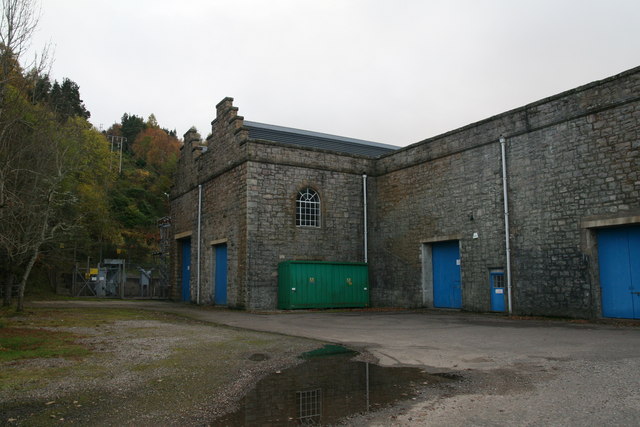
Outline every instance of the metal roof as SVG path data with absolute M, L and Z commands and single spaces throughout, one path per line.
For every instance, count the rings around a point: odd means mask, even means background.
M 252 139 L 258 139 L 313 148 L 328 150 L 345 153 L 375 157 L 392 152 L 400 148 L 396 146 L 351 138 L 297 129 L 249 121 L 244 120 L 244 125 L 249 131 L 249 137 Z

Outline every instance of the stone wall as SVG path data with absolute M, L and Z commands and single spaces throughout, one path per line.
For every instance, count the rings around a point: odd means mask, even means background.
M 211 135 L 204 144 L 195 133 L 187 133 L 172 196 L 173 231 L 176 238 L 192 233 L 192 300 L 195 300 L 197 195 L 199 183 L 203 189 L 200 302 L 211 303 L 214 243 L 228 244 L 228 301 L 231 306 L 258 309 L 277 308 L 277 263 L 288 260 L 363 261 L 363 208 L 362 173 L 368 175 L 369 257 L 372 304 L 380 306 L 428 307 L 434 305 L 429 251 L 435 242 L 453 240 L 460 242 L 463 309 L 487 312 L 490 308 L 489 271 L 506 268 L 500 135 L 506 137 L 513 277 L 513 307 L 515 313 L 584 317 L 599 316 L 600 302 L 594 227 L 605 224 L 640 222 L 640 67 L 611 78 L 589 84 L 418 143 L 377 159 L 249 139 L 230 97 L 218 104 Z M 319 228 L 295 227 L 295 197 L 307 185 L 320 193 L 323 225 Z M 179 286 L 179 241 L 172 246 L 174 283 Z M 171 295 L 180 298 L 177 285 Z
M 280 146 L 276 144 L 261 144 L 260 161 L 251 161 L 248 165 L 248 211 L 247 216 L 248 238 L 248 257 L 251 273 L 247 283 L 250 293 L 250 307 L 255 308 L 275 308 L 277 304 L 278 281 L 277 272 L 278 263 L 287 260 L 309 260 L 347 262 L 362 262 L 364 258 L 363 245 L 363 196 L 362 173 L 372 166 L 369 159 L 318 151 L 312 151 Z M 310 186 L 319 194 L 321 203 L 321 227 L 297 227 L 295 223 L 295 204 L 298 191 Z
M 217 117 L 212 123 L 212 132 L 204 144 L 194 133 L 186 133 L 175 186 L 172 192 L 172 212 L 174 237 L 182 237 L 191 232 L 191 301 L 197 301 L 197 227 L 198 185 L 202 185 L 202 220 L 200 243 L 200 281 L 199 302 L 207 304 L 213 303 L 214 281 L 214 244 L 226 243 L 228 250 L 228 306 L 241 308 L 274 309 L 277 303 L 277 267 L 279 262 L 287 260 L 363 261 L 363 203 L 362 174 L 373 171 L 374 160 L 366 157 L 319 150 L 298 148 L 273 142 L 249 140 L 242 125 L 243 119 L 228 97 L 217 105 Z M 313 188 L 320 194 L 322 211 L 322 226 L 318 228 L 295 227 L 295 199 L 298 191 L 308 186 Z M 180 299 L 180 240 L 175 240 L 172 248 L 173 276 L 172 298 Z
M 171 229 L 173 233 L 170 249 L 170 272 L 169 295 L 171 299 L 177 300 L 181 300 L 181 293 L 182 273 L 181 269 L 182 259 L 181 246 L 186 238 L 192 238 L 191 243 L 195 242 L 197 214 L 197 192 L 188 192 L 177 197 L 171 200 L 171 212 L 172 224 Z M 192 261 L 190 270 L 194 271 L 194 265 Z M 195 253 L 193 246 L 192 247 L 192 253 Z M 195 294 L 192 299 L 195 300 Z
M 181 239 L 189 234 L 191 238 L 191 301 L 209 304 L 213 299 L 214 244 L 226 243 L 228 252 L 228 305 L 241 308 L 246 307 L 246 279 L 247 273 L 246 250 L 246 174 L 246 154 L 245 141 L 248 135 L 242 127 L 243 118 L 237 115 L 237 108 L 233 107 L 231 98 L 226 98 L 216 106 L 217 116 L 212 123 L 212 131 L 206 142 L 202 142 L 198 134 L 190 131 L 185 135 L 174 186 L 171 195 L 171 211 L 174 239 L 171 250 L 172 256 L 172 276 L 170 293 L 173 299 L 180 300 L 181 272 L 180 268 L 182 261 L 180 251 Z M 202 185 L 202 205 L 200 243 L 200 288 L 198 292 L 198 267 L 197 263 L 198 245 L 198 229 L 197 225 L 199 185 Z
M 228 257 L 227 274 L 227 304 L 232 307 L 243 308 L 247 307 L 247 291 L 246 287 L 247 269 L 246 255 L 247 247 L 246 221 L 241 220 L 246 217 L 247 207 L 246 199 L 247 189 L 247 168 L 245 163 L 228 172 L 204 183 L 203 187 L 201 247 L 201 285 L 200 302 L 206 304 L 213 304 L 214 290 L 215 244 L 226 244 Z
M 371 233 L 370 278 L 374 305 L 406 306 L 411 307 L 428 306 L 429 292 L 424 283 L 422 258 L 423 244 L 435 241 L 460 240 L 462 264 L 463 301 L 466 309 L 481 310 L 488 308 L 480 301 L 489 300 L 489 286 L 481 286 L 488 281 L 489 268 L 504 267 L 501 174 L 500 152 L 496 145 L 484 145 L 477 148 L 443 157 L 408 168 L 385 174 L 375 179 L 375 202 L 371 204 Z M 478 239 L 473 238 L 473 233 L 478 233 Z
M 371 264 L 374 302 L 380 305 L 430 306 L 422 293 L 425 282 L 422 254 L 425 242 L 460 239 L 463 308 L 476 311 L 490 310 L 489 270 L 505 267 L 503 206 L 499 136 L 506 136 L 509 190 L 514 298 L 514 311 L 518 313 L 587 317 L 597 315 L 598 287 L 595 282 L 593 249 L 587 246 L 590 230 L 580 227 L 586 218 L 637 215 L 640 210 L 640 141 L 640 69 L 634 69 L 615 77 L 581 87 L 414 145 L 379 160 L 376 166 L 376 201 L 372 217 L 373 227 Z

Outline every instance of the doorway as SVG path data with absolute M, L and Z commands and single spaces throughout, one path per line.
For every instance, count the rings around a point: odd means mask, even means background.
M 640 319 L 640 225 L 598 229 L 597 234 L 599 268 L 602 304 L 602 313 L 603 317 L 619 318 Z
M 180 239 L 181 249 L 181 297 L 182 301 L 191 301 L 190 277 L 191 255 L 191 238 Z
M 435 242 L 431 244 L 432 260 L 433 282 L 433 303 L 434 307 L 445 308 L 462 308 L 462 292 L 461 288 L 460 257 L 460 249 L 458 240 L 453 241 Z
M 227 305 L 227 267 L 228 263 L 227 250 L 227 243 L 223 243 L 213 246 L 214 252 L 214 270 L 213 274 L 214 294 L 214 304 L 219 305 Z

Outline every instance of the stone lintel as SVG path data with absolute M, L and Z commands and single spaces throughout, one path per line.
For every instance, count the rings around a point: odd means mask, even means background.
M 421 239 L 421 243 L 434 243 L 446 241 L 458 240 L 462 240 L 463 235 L 459 234 L 453 234 L 449 235 L 444 235 Z
M 191 231 L 184 231 L 186 232 L 177 233 L 174 235 L 174 239 L 177 240 L 188 237 L 189 237 L 194 233 Z
M 619 215 L 615 217 L 608 216 L 598 217 L 593 217 L 581 220 L 581 228 L 596 228 L 616 226 L 623 225 L 636 224 L 640 224 L 640 215 L 629 215 L 621 216 Z

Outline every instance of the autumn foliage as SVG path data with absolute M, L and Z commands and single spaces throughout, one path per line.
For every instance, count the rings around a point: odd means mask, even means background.
M 162 129 L 155 127 L 149 127 L 138 134 L 133 144 L 132 148 L 134 155 L 143 160 L 148 165 L 154 167 L 159 171 L 164 171 L 168 168 L 173 168 L 177 160 L 181 143 L 178 139 L 170 135 Z

